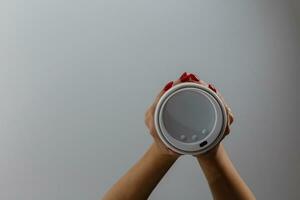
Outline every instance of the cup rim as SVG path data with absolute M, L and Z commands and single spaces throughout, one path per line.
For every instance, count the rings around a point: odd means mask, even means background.
M 225 106 L 219 96 L 208 88 L 202 85 L 196 83 L 190 82 L 185 82 L 174 86 L 162 95 L 157 104 L 154 115 L 154 121 L 155 127 L 160 138 L 165 145 L 172 150 L 177 153 L 181 154 L 194 155 L 207 152 L 220 142 L 223 137 L 225 130 L 227 122 L 227 118 Z M 216 118 L 214 126 L 218 125 L 218 131 L 216 131 L 216 127 L 204 138 L 200 140 L 193 143 L 184 143 L 172 137 L 167 131 L 164 127 L 162 117 L 163 109 L 167 101 L 173 96 L 177 93 L 186 90 L 197 90 L 206 96 L 213 104 L 216 113 L 215 114 Z M 199 145 L 206 141 L 206 145 L 203 146 Z

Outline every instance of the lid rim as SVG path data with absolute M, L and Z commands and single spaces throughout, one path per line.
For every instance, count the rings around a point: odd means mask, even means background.
M 160 99 L 157 105 L 155 111 L 154 118 L 155 127 L 157 131 L 160 138 L 165 145 L 172 150 L 180 154 L 194 155 L 207 152 L 219 143 L 223 137 L 225 129 L 227 123 L 227 119 L 225 107 L 220 98 L 214 93 L 207 88 L 201 85 L 194 83 L 189 82 L 187 83 L 181 83 L 175 86 L 165 93 Z M 192 89 L 196 89 L 201 90 L 202 93 L 205 92 L 216 101 L 218 108 L 219 106 L 221 116 L 217 116 L 216 121 L 221 119 L 220 132 L 212 134 L 215 128 L 204 138 L 192 144 L 195 147 L 197 147 L 196 150 L 189 150 L 191 145 L 191 143 L 184 143 L 178 140 L 177 141 L 182 143 L 181 147 L 185 146 L 189 148 L 181 148 L 173 144 L 170 140 L 167 135 L 171 136 L 167 131 L 163 132 L 161 125 L 162 121 L 161 117 L 164 104 L 166 103 L 168 99 L 176 93 L 177 91 L 182 89 L 187 90 Z M 200 143 L 205 141 L 209 143 L 203 147 L 200 147 Z M 216 136 L 212 139 L 214 140 L 207 141 L 212 135 Z M 215 104 L 214 107 L 215 109 Z

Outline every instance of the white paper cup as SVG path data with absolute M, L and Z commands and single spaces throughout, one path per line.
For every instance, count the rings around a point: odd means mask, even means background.
M 214 92 L 202 85 L 190 82 L 186 82 L 174 86 L 162 95 L 155 109 L 154 119 L 155 127 L 160 138 L 166 146 L 175 152 L 182 154 L 196 155 L 206 152 L 218 144 L 223 137 L 227 122 L 227 117 L 225 107 L 221 100 Z

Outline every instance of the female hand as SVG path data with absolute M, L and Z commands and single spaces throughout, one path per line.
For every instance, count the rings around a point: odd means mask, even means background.
M 167 146 L 166 147 L 159 137 L 154 124 L 154 114 L 156 106 L 161 96 L 168 90 L 173 86 L 174 86 L 183 82 L 193 82 L 204 86 L 208 88 L 217 94 L 223 102 L 225 106 L 228 119 L 228 122 L 225 131 L 224 137 L 230 133 L 230 126 L 233 122 L 234 118 L 233 114 L 230 108 L 226 103 L 224 99 L 217 89 L 211 84 L 208 84 L 202 80 L 201 80 L 195 75 L 184 72 L 178 80 L 168 82 L 165 86 L 159 93 L 155 99 L 154 103 L 150 106 L 146 112 L 145 117 L 145 123 L 149 130 L 155 142 L 157 149 L 161 154 L 174 157 L 178 157 L 181 155 L 170 150 Z M 215 148 L 209 152 L 213 152 Z
M 231 109 L 224 99 L 224 98 L 214 85 L 206 83 L 205 81 L 201 80 L 193 74 L 185 74 L 185 72 L 182 76 L 188 78 L 183 78 L 184 80 L 187 79 L 187 81 L 197 83 L 211 90 L 217 94 L 217 95 L 221 100 L 225 107 L 227 118 L 227 123 L 223 137 L 220 141 L 214 148 L 207 152 L 203 154 L 196 155 L 196 157 L 200 158 L 204 157 L 208 158 L 211 156 L 215 155 L 216 152 L 220 145 L 219 145 L 226 135 L 227 136 L 230 132 L 230 127 L 234 121 L 234 117 L 233 113 Z
M 180 83 L 180 79 L 177 80 L 168 82 L 165 86 L 159 93 L 156 97 L 153 103 L 147 110 L 145 114 L 145 123 L 150 133 L 154 140 L 154 145 L 159 153 L 165 156 L 169 156 L 172 157 L 177 158 L 181 155 L 171 150 L 163 143 L 159 137 L 154 124 L 154 114 L 156 106 L 159 100 L 164 93 L 173 86 L 179 83 Z

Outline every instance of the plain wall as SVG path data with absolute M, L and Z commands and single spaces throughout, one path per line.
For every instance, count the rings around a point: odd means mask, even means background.
M 108 188 L 136 162 L 151 144 L 152 140 L 144 124 L 144 113 L 156 94 L 169 80 L 177 79 L 183 71 L 196 73 L 203 79 L 216 85 L 232 108 L 236 119 L 230 135 L 223 142 L 230 156 L 241 175 L 259 199 L 299 199 L 300 171 L 299 101 L 300 35 L 296 1 L 277 0 L 181 1 L 136 1 L 110 0 L 104 1 L 54 0 L 0 1 L 0 195 L 0 199 L 11 200 L 65 200 L 100 199 Z M 212 199 L 205 179 L 194 157 L 184 156 L 177 161 L 150 197 L 151 200 L 196 199 Z

